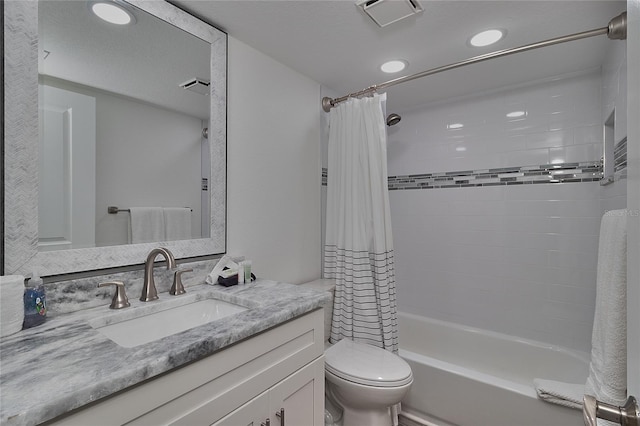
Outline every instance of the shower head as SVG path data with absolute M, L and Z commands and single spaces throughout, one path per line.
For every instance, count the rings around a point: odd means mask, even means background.
M 388 126 L 392 126 L 395 125 L 401 121 L 401 116 L 397 114 L 393 113 L 392 113 L 390 114 L 389 114 L 386 120 L 386 122 Z

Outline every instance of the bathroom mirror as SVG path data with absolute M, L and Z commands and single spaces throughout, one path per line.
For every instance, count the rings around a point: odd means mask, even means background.
M 225 252 L 226 179 L 226 34 L 164 1 L 117 1 L 134 15 L 134 24 L 116 27 L 91 15 L 91 2 L 45 0 L 40 2 L 11 2 L 5 5 L 5 156 L 4 274 L 27 274 L 34 270 L 45 276 L 143 263 L 148 252 L 159 245 L 168 247 L 179 259 Z M 130 245 L 129 208 L 156 207 L 189 207 L 192 217 L 192 238 Z M 67 169 L 69 160 L 63 143 L 57 155 L 40 155 L 41 135 L 52 129 L 53 140 L 69 138 L 71 124 L 83 123 L 97 137 L 92 159 L 80 160 L 78 169 Z M 36 170 L 49 156 L 59 160 L 48 167 L 62 184 L 83 170 L 89 174 L 68 187 L 87 187 L 80 195 L 51 191 L 52 177 L 39 181 Z M 59 227 L 75 221 L 93 223 L 88 242 L 57 235 Z M 60 207 L 49 203 L 66 198 L 91 200 L 83 207 L 71 206 L 54 221 L 49 214 Z M 90 102 L 74 106 L 66 97 L 70 94 Z M 195 79 L 199 82 L 190 91 L 178 86 Z M 81 113 L 95 118 L 95 130 L 91 127 Z M 66 235 L 77 236 L 81 233 L 70 225 Z M 95 114 L 86 114 L 92 99 L 96 109 Z M 119 213 L 108 213 L 108 206 L 119 208 Z M 206 127 L 208 139 L 202 135 Z M 47 221 L 55 224 L 46 228 Z
M 208 140 L 203 136 L 209 117 L 210 44 L 140 9 L 119 4 L 131 16 L 129 24 L 114 24 L 100 18 L 91 9 L 101 4 L 74 0 L 40 0 L 38 4 L 39 146 L 39 251 L 56 250 L 209 237 L 209 211 L 201 181 L 208 180 L 209 164 L 201 162 L 201 154 L 208 153 Z M 159 207 L 136 220 L 130 220 L 131 207 Z M 160 207 L 170 207 L 166 219 L 162 213 Z M 196 81 L 186 89 L 180 84 Z

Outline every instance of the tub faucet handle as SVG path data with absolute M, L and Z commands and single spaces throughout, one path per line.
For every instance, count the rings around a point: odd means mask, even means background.
M 591 395 L 584 395 L 583 402 L 583 410 L 584 422 L 586 426 L 597 426 L 597 418 L 599 418 L 617 423 L 623 426 L 640 426 L 640 408 L 636 400 L 633 396 L 629 396 L 624 405 L 621 407 L 601 402 Z

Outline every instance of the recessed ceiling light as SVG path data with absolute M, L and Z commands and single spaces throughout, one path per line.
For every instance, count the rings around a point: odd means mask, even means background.
M 447 127 L 449 129 L 459 129 L 465 126 L 461 123 L 451 123 L 453 124 L 448 124 Z
M 404 60 L 393 60 L 386 62 L 380 66 L 380 68 L 383 72 L 388 73 L 394 73 L 399 72 L 405 69 L 408 64 L 408 62 Z
M 505 115 L 509 118 L 515 118 L 522 117 L 526 115 L 526 112 L 524 111 L 513 111 Z
M 118 2 L 108 1 L 95 1 L 90 3 L 90 9 L 98 17 L 107 22 L 118 25 L 126 25 L 135 23 L 135 18 L 131 12 Z
M 458 146 L 460 147 L 456 147 L 456 151 L 459 152 L 463 152 L 467 150 L 467 148 L 462 146 Z
M 504 35 L 504 31 L 496 29 L 491 29 L 479 33 L 475 35 L 470 39 L 469 43 L 473 46 L 478 47 L 482 47 L 487 46 L 493 44 L 502 39 Z

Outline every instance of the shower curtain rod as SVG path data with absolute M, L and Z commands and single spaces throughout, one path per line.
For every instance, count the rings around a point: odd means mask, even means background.
M 352 98 L 374 93 L 378 91 L 395 85 L 442 72 L 491 59 L 531 50 L 600 35 L 607 34 L 609 39 L 625 40 L 627 32 L 627 22 L 626 11 L 611 19 L 607 27 L 592 30 L 573 34 L 555 38 L 514 48 L 501 50 L 470 58 L 462 61 L 439 67 L 434 68 L 414 74 L 397 78 L 380 84 L 374 85 L 360 91 L 356 92 L 337 98 L 324 97 L 322 100 L 322 107 L 325 112 L 329 112 L 331 108 L 342 102 Z

